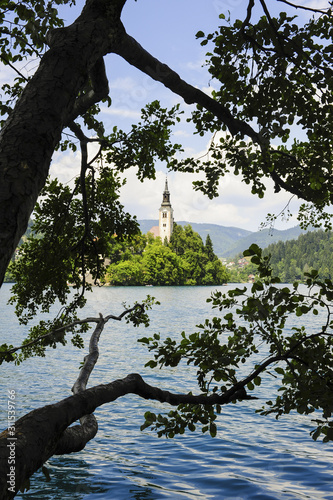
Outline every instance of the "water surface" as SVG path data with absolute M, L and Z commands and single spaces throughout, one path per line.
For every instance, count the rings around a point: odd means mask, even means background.
M 255 409 L 261 406 L 263 401 L 249 401 L 225 406 L 218 420 L 218 433 L 215 439 L 198 431 L 169 440 L 160 438 L 148 430 L 140 432 L 144 411 L 151 410 L 162 412 L 169 409 L 167 405 L 144 401 L 132 394 L 98 409 L 96 413 L 100 431 L 82 452 L 52 459 L 47 463 L 52 481 L 46 482 L 42 473 L 36 473 L 31 480 L 31 490 L 17 498 L 89 500 L 105 499 L 124 500 L 193 499 L 246 500 L 333 499 L 333 445 L 313 442 L 309 435 L 312 426 L 310 419 L 295 415 L 289 415 L 277 421 L 272 417 L 264 417 L 255 413 Z M 159 332 L 163 335 L 178 336 L 184 330 L 188 333 L 195 331 L 195 325 L 212 315 L 207 299 L 213 287 L 133 287 L 129 288 L 112 287 L 94 290 L 82 316 L 118 314 L 122 311 L 122 301 L 130 304 L 145 297 L 148 292 L 162 302 L 151 313 L 151 325 L 148 330 L 143 327 L 135 329 L 125 323 L 108 322 L 100 341 L 100 358 L 91 377 L 89 386 L 109 382 L 133 372 L 139 372 L 147 382 L 165 389 L 183 392 L 196 389 L 193 369 L 186 366 L 162 370 L 151 370 L 143 366 L 150 357 L 146 349 L 136 342 L 137 338 Z M 1 365 L 1 403 L 7 406 L 7 389 L 16 390 L 17 417 L 32 409 L 68 396 L 85 353 L 69 345 L 49 350 L 47 357 L 30 359 L 17 367 L 7 364 Z M 16 345 L 24 338 L 25 328 L 17 324 L 12 309 L 5 306 L 9 291 L 9 284 L 0 291 L 1 332 L 2 343 L 8 341 Z M 268 382 L 259 394 L 270 399 L 275 390 L 273 382 Z M 1 431 L 6 425 L 6 415 L 2 415 Z

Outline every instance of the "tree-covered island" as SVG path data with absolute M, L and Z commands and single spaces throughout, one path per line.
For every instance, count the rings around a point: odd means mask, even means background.
M 228 274 L 225 267 L 214 253 L 211 238 L 207 234 L 205 245 L 198 233 L 194 232 L 190 225 L 184 227 L 174 224 L 170 242 L 166 241 L 162 242 L 160 237 L 154 238 L 152 234 L 140 235 L 130 244 L 126 241 L 118 243 L 116 236 L 111 247 L 111 262 L 107 269 L 106 276 L 106 283 L 114 285 L 220 285 L 228 281 Z

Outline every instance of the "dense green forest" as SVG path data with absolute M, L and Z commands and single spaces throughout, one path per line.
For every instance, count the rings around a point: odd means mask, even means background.
M 205 244 L 198 233 L 194 232 L 190 225 L 184 226 L 175 225 L 169 242 L 162 242 L 160 238 L 155 238 L 151 235 L 139 235 L 131 241 L 130 245 L 126 242 L 119 242 L 114 237 L 114 244 L 112 248 L 111 261 L 106 277 L 108 284 L 117 285 L 219 285 L 227 281 L 228 277 L 227 271 L 215 254 L 210 236 L 208 234 Z
M 291 282 L 303 279 L 303 273 L 313 269 L 317 270 L 321 279 L 332 278 L 333 274 L 333 262 L 332 258 L 333 252 L 333 233 L 321 231 L 309 232 L 301 236 L 296 240 L 292 240 L 284 242 L 278 242 L 270 245 L 263 251 L 264 255 L 271 254 L 271 264 L 276 275 L 284 282 Z

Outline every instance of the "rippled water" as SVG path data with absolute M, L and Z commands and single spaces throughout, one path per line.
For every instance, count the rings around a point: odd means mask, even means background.
M 261 401 L 251 401 L 225 406 L 218 422 L 218 433 L 215 439 L 198 432 L 185 434 L 172 440 L 160 439 L 149 431 L 140 432 L 144 412 L 150 409 L 161 411 L 168 405 L 144 401 L 132 394 L 96 410 L 100 431 L 82 452 L 52 459 L 47 463 L 52 480 L 48 483 L 40 472 L 32 477 L 30 492 L 19 496 L 23 499 L 111 499 L 118 500 L 197 499 L 246 500 L 333 499 L 333 445 L 313 442 L 309 435 L 312 426 L 310 420 L 293 414 L 279 420 L 254 414 L 254 409 L 261 406 Z M 84 316 L 122 312 L 122 301 L 130 303 L 151 294 L 163 303 L 152 311 L 150 329 L 134 329 L 124 323 L 108 322 L 100 342 L 100 358 L 90 380 L 90 385 L 109 382 L 137 371 L 150 383 L 159 387 L 180 392 L 196 389 L 193 379 L 193 370 L 187 367 L 153 371 L 143 367 L 149 356 L 145 348 L 136 343 L 136 338 L 158 332 L 164 335 L 179 335 L 182 330 L 189 332 L 211 312 L 205 301 L 212 289 L 208 287 L 155 287 L 150 289 L 142 287 L 126 288 L 114 287 L 94 290 Z M 39 406 L 68 396 L 84 353 L 70 346 L 50 350 L 47 357 L 29 360 L 18 367 L 5 364 L 1 366 L 1 402 L 6 404 L 7 389 L 16 389 L 17 417 Z M 1 332 L 2 342 L 9 341 L 16 344 L 23 338 L 24 329 L 16 324 L 14 317 L 5 306 L 9 291 L 8 284 L 0 292 Z M 275 388 L 270 381 L 259 394 L 269 398 Z M 6 415 L 2 415 L 2 429 L 6 426 Z

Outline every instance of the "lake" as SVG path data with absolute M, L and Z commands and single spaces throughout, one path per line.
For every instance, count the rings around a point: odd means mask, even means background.
M 191 499 L 246 500 L 333 499 L 333 443 L 313 442 L 309 435 L 312 425 L 310 419 L 295 415 L 288 415 L 276 421 L 274 417 L 264 417 L 255 413 L 255 409 L 261 407 L 265 399 L 225 405 L 218 419 L 218 434 L 214 439 L 198 430 L 170 440 L 159 438 L 149 430 L 140 431 L 144 412 L 148 410 L 163 412 L 171 409 L 167 405 L 145 401 L 134 395 L 130 395 L 95 410 L 99 428 L 96 438 L 88 443 L 82 452 L 50 459 L 47 465 L 51 478 L 47 483 L 43 474 L 38 472 L 31 479 L 31 491 L 16 498 L 90 500 L 104 499 L 125 500 Z M 178 337 L 183 330 L 190 333 L 196 330 L 195 325 L 214 314 L 205 300 L 216 287 L 111 287 L 94 289 L 81 317 L 122 313 L 124 300 L 130 305 L 150 294 L 162 303 L 150 312 L 151 324 L 149 328 L 134 328 L 124 323 L 108 322 L 100 339 L 100 358 L 91 376 L 89 386 L 106 383 L 134 372 L 140 373 L 148 383 L 176 392 L 198 392 L 194 379 L 195 371 L 190 367 L 151 370 L 143 366 L 150 357 L 145 347 L 136 342 L 137 338 L 159 332 L 163 335 Z M 48 350 L 47 357 L 30 359 L 17 367 L 7 364 L 1 365 L 1 402 L 4 409 L 7 405 L 7 390 L 16 390 L 17 418 L 35 408 L 67 397 L 77 376 L 79 365 L 86 352 L 69 345 Z M 18 345 L 25 335 L 25 328 L 17 324 L 12 307 L 6 305 L 11 285 L 5 284 L 0 291 L 1 341 Z M 275 392 L 274 382 L 258 389 L 258 395 L 269 400 Z M 1 431 L 7 426 L 7 415 L 2 414 Z

